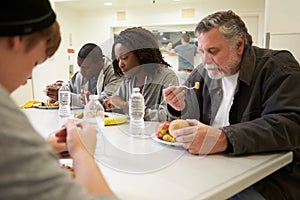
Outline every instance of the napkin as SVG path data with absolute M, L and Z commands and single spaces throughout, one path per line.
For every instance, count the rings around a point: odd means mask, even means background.
M 20 108 L 33 108 L 34 106 L 34 104 L 38 104 L 42 102 L 37 100 L 32 99 L 27 101 L 22 105 L 21 104 Z

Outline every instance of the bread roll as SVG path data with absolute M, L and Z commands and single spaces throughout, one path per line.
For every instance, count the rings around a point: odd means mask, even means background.
M 173 120 L 170 124 L 169 129 L 169 133 L 172 134 L 175 130 L 180 129 L 186 127 L 190 126 L 189 125 L 189 124 L 186 120 L 180 119 L 175 119 L 177 120 Z

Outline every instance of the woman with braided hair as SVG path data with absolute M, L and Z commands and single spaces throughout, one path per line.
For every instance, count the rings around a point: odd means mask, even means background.
M 129 110 L 129 99 L 134 87 L 139 87 L 145 99 L 145 114 L 144 119 L 148 121 L 163 121 L 167 119 L 167 112 L 166 105 L 163 100 L 162 90 L 172 84 L 178 85 L 178 79 L 174 71 L 170 68 L 171 66 L 166 62 L 164 60 L 160 51 L 157 39 L 150 31 L 141 27 L 134 27 L 123 30 L 115 39 L 115 43 L 113 45 L 112 54 L 114 70 L 118 74 L 122 76 L 122 81 L 119 88 L 114 95 L 108 98 L 105 104 L 106 110 L 111 110 L 123 113 L 128 114 Z

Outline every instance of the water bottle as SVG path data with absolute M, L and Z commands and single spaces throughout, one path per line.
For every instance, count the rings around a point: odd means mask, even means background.
M 104 128 L 104 109 L 99 100 L 99 96 L 97 95 L 89 95 L 89 102 L 85 105 L 84 110 L 84 117 L 85 121 L 86 121 L 94 126 L 99 130 L 99 128 Z
M 129 110 L 130 120 L 137 121 L 143 121 L 144 119 L 145 110 L 144 99 L 143 95 L 140 92 L 140 88 L 133 88 L 133 92 L 129 100 Z
M 69 89 L 68 84 L 64 83 L 60 88 L 58 93 L 59 107 L 59 116 L 63 118 L 70 117 L 71 113 L 71 107 L 70 109 L 71 99 L 71 94 Z
M 133 92 L 129 100 L 129 105 L 130 125 L 130 134 L 134 137 L 141 137 L 141 138 L 145 137 L 145 132 L 144 117 L 145 111 L 144 98 L 142 94 L 140 93 L 140 89 L 138 88 L 133 88 Z

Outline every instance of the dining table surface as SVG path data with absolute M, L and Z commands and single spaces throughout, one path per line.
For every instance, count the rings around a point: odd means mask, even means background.
M 179 144 L 175 145 L 161 142 L 155 138 L 155 127 L 158 122 L 145 122 L 142 129 L 133 128 L 128 117 L 125 123 L 107 126 L 100 129 L 97 134 L 97 141 L 95 153 L 95 158 L 104 176 L 114 193 L 122 200 L 152 200 L 157 199 L 170 200 L 213 199 L 226 199 L 232 196 L 279 169 L 286 165 L 292 161 L 292 152 L 283 152 L 267 154 L 262 154 L 246 156 L 229 156 L 225 154 L 205 155 L 192 155 Z M 63 122 L 58 116 L 58 109 L 43 109 L 31 108 L 29 109 L 22 109 L 36 130 L 40 134 L 46 139 L 52 133 L 59 129 Z M 62 159 L 61 162 L 72 164 L 72 159 Z M 82 112 L 82 109 L 74 109 L 71 114 Z M 111 116 L 117 116 L 120 114 L 112 113 L 107 114 Z

